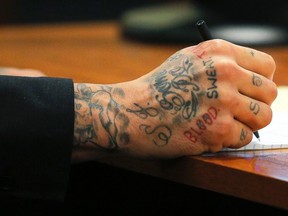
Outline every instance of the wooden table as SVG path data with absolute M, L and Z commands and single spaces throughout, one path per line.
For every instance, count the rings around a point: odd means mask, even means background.
M 138 77 L 148 72 L 157 66 L 173 53 L 185 46 L 183 45 L 160 45 L 128 41 L 121 38 L 119 27 L 115 22 L 99 23 L 65 23 L 56 25 L 2 26 L 0 30 L 0 66 L 8 67 L 31 68 L 41 70 L 50 76 L 63 77 L 71 77 L 76 82 L 110 83 L 130 80 Z M 101 158 L 100 162 L 151 175 L 199 188 L 205 189 L 279 208 L 288 210 L 288 149 L 286 150 L 276 150 L 254 151 L 222 153 L 182 158 L 177 160 L 159 161 L 144 161 L 128 158 Z M 278 85 L 288 85 L 288 47 L 263 47 L 257 48 L 274 56 L 277 64 L 277 71 L 275 75 L 275 80 Z

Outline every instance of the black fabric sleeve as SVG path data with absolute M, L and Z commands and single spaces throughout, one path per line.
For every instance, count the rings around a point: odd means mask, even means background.
M 69 177 L 71 155 L 73 138 L 74 116 L 74 95 L 73 80 L 64 78 L 28 77 L 0 76 L 0 183 L 0 196 L 8 197 L 45 199 L 60 200 L 64 200 Z

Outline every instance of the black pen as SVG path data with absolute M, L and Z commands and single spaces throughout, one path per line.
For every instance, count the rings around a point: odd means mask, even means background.
M 199 32 L 201 36 L 204 41 L 213 39 L 213 38 L 210 31 L 209 31 L 205 21 L 204 20 L 201 20 L 197 21 L 196 25 Z M 259 131 L 255 131 L 253 132 L 256 138 L 260 141 L 260 136 L 258 132 Z

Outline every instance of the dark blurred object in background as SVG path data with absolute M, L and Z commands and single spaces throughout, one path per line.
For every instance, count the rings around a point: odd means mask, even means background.
M 247 0 L 240 0 L 236 1 L 228 0 L 146 0 L 123 0 L 119 1 L 115 0 L 43 0 L 1 0 L 0 15 L 0 23 L 29 23 L 50 22 L 73 21 L 89 20 L 118 19 L 124 11 L 144 6 L 158 5 L 161 3 L 165 4 L 170 2 L 179 3 L 183 2 L 188 3 L 197 4 L 205 14 L 208 17 L 212 17 L 209 21 L 211 24 L 214 20 L 222 19 L 223 21 L 235 23 L 254 22 L 274 25 L 278 24 L 287 26 L 288 22 L 288 15 L 287 11 L 288 7 L 288 2 L 280 0 L 267 1 L 263 2 Z
M 200 19 L 205 19 L 214 37 L 221 38 L 243 45 L 275 45 L 288 44 L 288 13 L 286 12 L 288 8 L 288 1 L 277 0 L 261 2 L 257 1 L 245 0 L 234 1 L 230 0 L 124 0 L 119 1 L 113 0 L 5 0 L 1 0 L 0 15 L 0 25 L 36 23 L 67 22 L 110 20 L 120 20 L 123 32 L 123 36 L 134 40 L 162 43 L 197 43 L 201 40 L 195 28 L 195 22 Z
M 273 0 L 262 2 L 263 1 L 243 0 L 216 0 L 218 1 L 212 0 L 196 0 L 201 3 L 207 12 L 208 13 L 213 13 L 214 16 L 221 16 L 224 21 L 234 23 L 256 23 L 272 25 L 283 25 L 287 26 L 288 22 L 288 15 L 287 11 L 288 7 L 288 1 L 277 0 Z
M 288 7 L 288 2 L 283 2 L 279 0 L 264 3 L 248 0 L 235 1 L 227 0 L 220 0 L 216 1 L 212 0 L 192 0 L 188 1 L 175 1 L 155 6 L 141 7 L 126 11 L 123 15 L 121 20 L 122 24 L 123 35 L 130 39 L 160 43 L 185 43 L 192 44 L 199 43 L 201 39 L 194 24 L 200 19 L 204 19 L 208 25 L 213 37 L 220 38 L 233 42 L 240 45 L 253 46 L 271 46 L 288 44 L 288 14 L 286 11 Z
M 161 2 L 169 2 L 169 0 L 119 0 L 121 1 L 113 0 L 1 0 L 0 15 L 0 24 L 19 24 L 36 23 L 59 22 L 82 21 L 104 20 L 119 19 L 119 18 L 123 11 L 140 6 L 149 5 Z

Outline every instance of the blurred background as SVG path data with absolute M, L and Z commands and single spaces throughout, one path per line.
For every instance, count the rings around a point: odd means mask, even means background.
M 226 39 L 240 44 L 251 45 L 287 45 L 288 1 L 276 0 L 271 1 L 233 0 L 113 0 L 0 0 L 0 27 L 19 25 L 34 25 L 82 22 L 91 22 L 114 21 L 119 22 L 123 37 L 129 40 L 136 40 L 140 42 L 157 43 L 194 43 L 202 41 L 195 26 L 196 20 L 205 19 L 214 37 Z M 58 207 L 64 210 L 69 209 L 73 214 L 76 209 L 80 209 L 82 215 L 92 208 L 92 212 L 101 215 L 108 215 L 106 211 L 114 213 L 129 211 L 133 215 L 151 215 L 151 207 L 160 215 L 194 215 L 195 209 L 201 209 L 202 214 L 226 212 L 230 215 L 236 215 L 254 211 L 270 213 L 268 207 L 235 198 L 214 193 L 148 176 L 96 163 L 75 164 L 72 168 L 67 199 L 63 206 L 56 203 L 45 203 L 26 200 L 17 200 L 11 203 L 1 200 L 0 208 L 16 209 L 15 204 L 22 213 L 25 208 L 43 215 L 45 211 L 54 213 Z M 46 68 L 53 69 L 53 65 L 57 66 L 56 71 L 64 70 L 56 55 L 50 58 L 38 50 L 33 52 L 36 48 L 24 52 L 28 57 L 22 61 L 32 59 L 26 65 L 32 64 L 44 71 Z M 96 68 L 76 63 L 66 69 L 69 76 L 71 71 L 83 70 L 92 71 Z M 41 62 L 36 66 L 33 57 L 39 54 L 48 62 Z M 72 46 L 67 52 L 60 52 L 59 56 L 68 53 L 79 46 Z M 140 198 L 150 197 L 153 202 L 144 201 Z M 52 48 L 59 46 L 57 41 L 52 41 Z M 13 64 L 13 54 L 8 53 L 7 58 L 11 58 Z M 64 62 L 65 66 L 70 59 L 74 60 L 73 56 Z M 219 205 L 218 199 L 226 205 Z M 121 73 L 122 68 L 115 68 Z M 109 203 L 110 199 L 118 202 Z M 89 48 L 88 53 L 94 53 Z M 92 72 L 87 74 L 87 79 Z M 21 51 L 18 57 L 23 55 Z M 19 41 L 15 40 L 16 46 Z M 59 50 L 56 49 L 53 55 Z M 50 46 L 50 42 L 45 45 Z M 91 44 L 87 43 L 87 47 Z
M 226 39 L 244 45 L 264 45 L 287 44 L 287 39 L 288 13 L 286 12 L 288 8 L 288 2 L 278 0 L 261 2 L 248 0 L 235 1 L 227 0 L 141 0 L 60 0 L 1 0 L 0 15 L 0 25 L 27 24 L 91 21 L 116 20 L 120 22 L 124 36 L 133 39 L 152 42 L 178 43 L 197 42 L 201 39 L 195 29 L 195 22 L 199 19 L 205 19 L 214 37 Z

